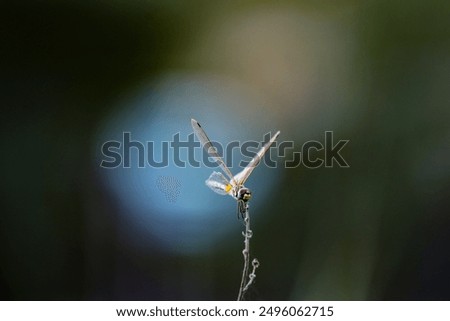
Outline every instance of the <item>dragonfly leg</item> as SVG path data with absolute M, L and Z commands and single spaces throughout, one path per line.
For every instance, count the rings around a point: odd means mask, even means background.
M 248 203 L 243 200 L 238 200 L 238 207 L 237 216 L 238 220 L 240 219 L 244 220 L 245 218 L 245 212 L 246 214 Z

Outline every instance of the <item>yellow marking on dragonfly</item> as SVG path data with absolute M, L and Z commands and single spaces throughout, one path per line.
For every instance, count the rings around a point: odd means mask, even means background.
M 232 189 L 232 185 L 230 184 L 228 184 L 225 188 L 225 192 L 227 193 Z

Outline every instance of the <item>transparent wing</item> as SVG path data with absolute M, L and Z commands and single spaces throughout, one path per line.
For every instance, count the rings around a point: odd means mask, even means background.
M 246 167 L 239 173 L 234 176 L 235 181 L 240 185 L 243 185 L 250 175 L 254 169 L 260 162 L 266 152 L 280 134 L 279 130 L 258 152 Z
M 228 181 L 223 175 L 222 173 L 218 172 L 213 172 L 210 176 L 205 182 L 208 187 L 209 187 L 215 192 L 219 194 L 224 195 L 228 194 L 231 190 L 232 186 Z
M 216 148 L 212 144 L 210 140 L 207 136 L 205 132 L 200 125 L 195 119 L 191 119 L 191 124 L 194 131 L 197 137 L 202 145 L 208 153 L 219 165 L 224 172 L 235 185 L 236 182 L 233 175 L 221 157 L 217 152 Z

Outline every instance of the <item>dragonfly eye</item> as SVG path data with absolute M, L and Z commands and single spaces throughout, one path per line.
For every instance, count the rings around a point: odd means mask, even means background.
M 242 188 L 238 190 L 237 196 L 238 200 L 243 200 L 245 202 L 249 201 L 251 198 L 251 191 L 247 188 Z

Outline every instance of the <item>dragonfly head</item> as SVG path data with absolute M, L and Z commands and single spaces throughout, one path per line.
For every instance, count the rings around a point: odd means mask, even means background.
M 250 200 L 251 198 L 251 192 L 248 188 L 244 187 L 243 187 L 239 189 L 237 193 L 237 199 L 246 202 Z

